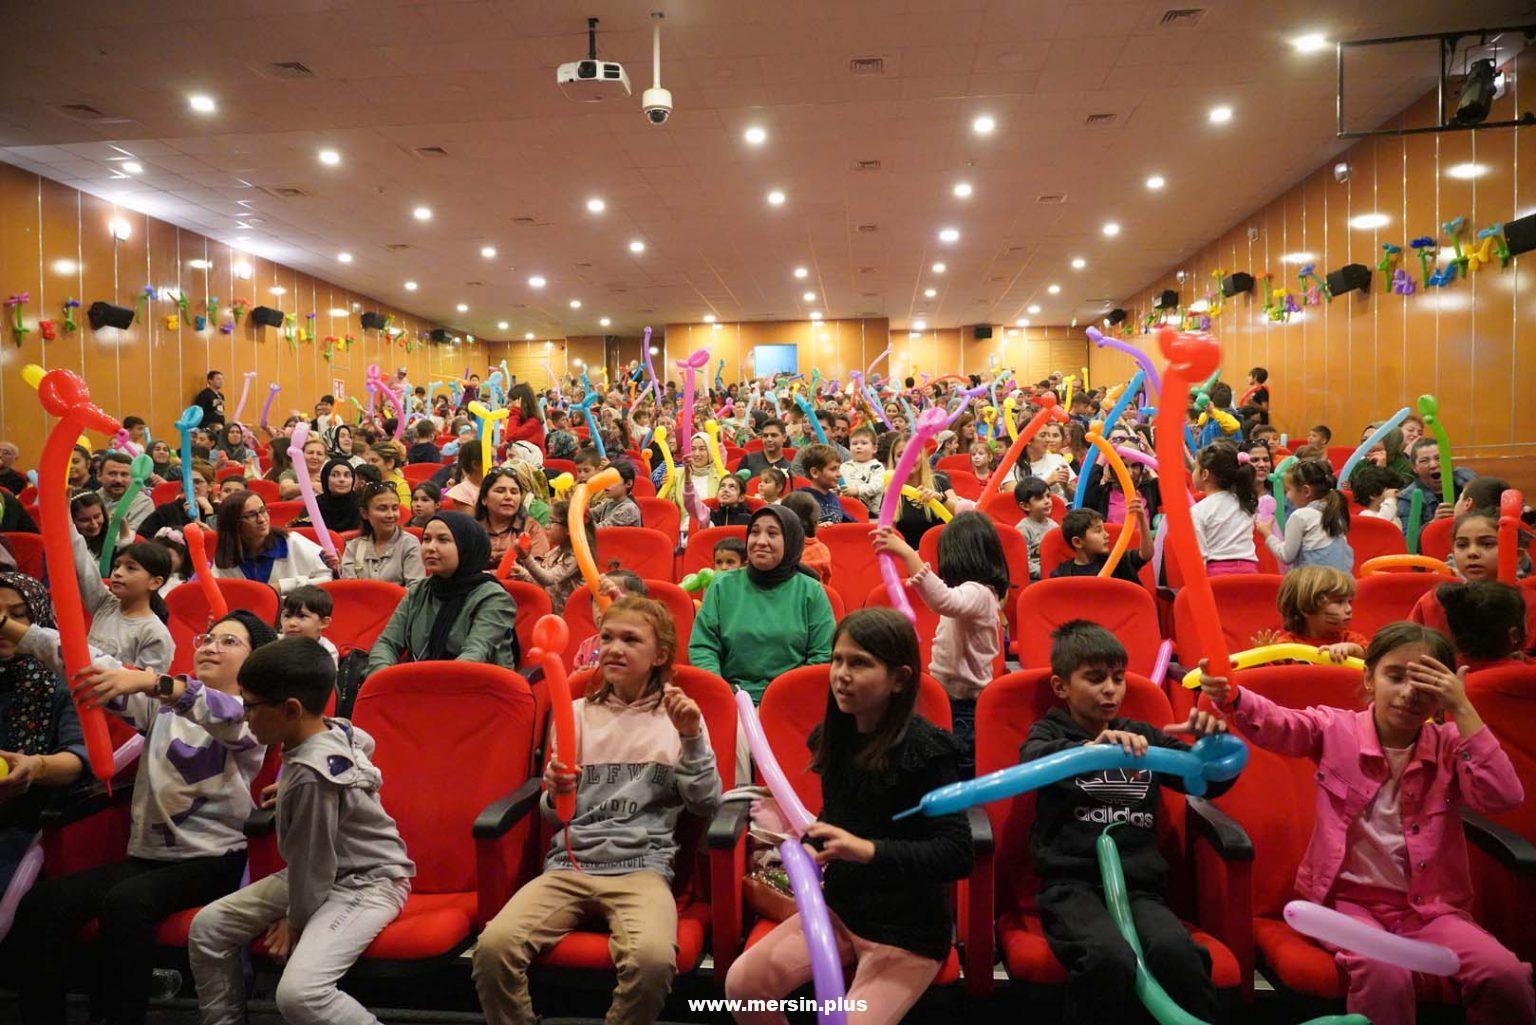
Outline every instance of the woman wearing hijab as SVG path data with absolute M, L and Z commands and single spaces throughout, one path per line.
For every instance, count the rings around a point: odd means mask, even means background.
M 754 513 L 748 525 L 746 567 L 715 576 L 695 621 L 689 647 L 689 662 L 747 690 L 756 703 L 771 679 L 792 668 L 830 661 L 834 621 L 829 600 L 816 577 L 799 564 L 806 538 L 798 515 L 782 506 L 768 505 Z
M 360 513 L 354 486 L 354 467 L 346 458 L 331 458 L 324 466 L 321 473 L 322 491 L 316 497 L 322 519 L 326 527 L 335 532 L 340 533 L 358 530 L 360 526 Z
M 428 577 L 411 584 L 369 653 L 367 673 L 402 662 L 458 660 L 496 664 L 515 670 L 520 656 L 515 632 L 516 604 L 498 582 L 489 574 L 490 542 L 485 530 L 470 515 L 446 511 L 430 519 L 421 533 L 421 558 Z
M 60 678 L 36 658 L 20 653 L 15 643 L 0 638 L 0 758 L 7 762 L 8 774 L 0 780 L 0 893 L 5 889 L 38 830 L 49 793 L 69 787 L 81 776 L 88 759 L 82 731 L 70 693 Z M 53 606 L 47 591 L 37 580 L 17 572 L 0 572 L 0 622 L 55 627 Z
M 241 424 L 231 421 L 218 430 L 214 446 L 214 460 L 221 459 L 229 464 L 245 467 L 249 464 L 255 464 L 254 454 L 246 444 L 245 431 Z

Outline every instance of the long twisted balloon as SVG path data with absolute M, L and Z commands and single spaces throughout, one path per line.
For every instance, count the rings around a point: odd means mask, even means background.
M 878 522 L 881 527 L 891 527 L 900 501 L 901 490 L 923 453 L 926 443 L 944 429 L 948 415 L 941 409 L 934 408 L 925 411 L 918 417 L 913 434 L 893 469 L 882 504 Z M 878 559 L 881 576 L 893 605 L 915 626 L 916 616 L 907 597 L 893 556 L 881 551 Z

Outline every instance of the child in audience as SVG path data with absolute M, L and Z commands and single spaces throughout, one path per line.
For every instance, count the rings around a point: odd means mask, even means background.
M 1307 444 L 1316 448 L 1325 450 L 1331 444 L 1332 434 L 1331 430 L 1328 426 L 1320 424 L 1310 428 L 1307 437 Z
M 742 568 L 746 563 L 746 546 L 743 538 L 727 537 L 720 540 L 715 544 L 712 554 L 714 572 L 719 573 Z
M 851 431 L 848 444 L 852 459 L 843 463 L 841 469 L 843 481 L 842 495 L 863 501 L 872 514 L 878 513 L 880 500 L 884 492 L 884 467 L 875 456 L 877 441 L 874 430 L 866 426 L 861 426 Z
M 740 476 L 736 474 L 728 474 L 721 478 L 715 499 L 716 507 L 711 511 L 710 526 L 745 526 L 750 522 L 751 512 L 744 499 L 744 487 Z
M 1466 696 L 1464 676 L 1450 670 L 1455 655 L 1445 635 L 1417 624 L 1397 622 L 1378 630 L 1366 651 L 1365 687 L 1372 705 L 1361 712 L 1322 705 L 1292 710 L 1218 676 L 1203 678 L 1204 694 L 1227 714 L 1233 729 L 1259 748 L 1317 761 L 1316 815 L 1312 835 L 1295 881 L 1300 898 L 1324 904 L 1375 929 L 1448 947 L 1461 961 L 1454 979 L 1470 1025 L 1536 1021 L 1530 968 L 1473 922 L 1469 912 L 1473 894 L 1458 805 L 1486 815 L 1518 807 L 1524 794 L 1511 762 Z M 1348 977 L 1347 1009 L 1375 1022 L 1412 1024 L 1417 1014 L 1413 973 L 1391 963 L 1339 949 L 1334 960 Z
M 306 637 L 288 637 L 249 656 L 238 677 L 248 731 L 262 744 L 282 747 L 282 768 L 276 794 L 277 837 L 285 868 L 207 906 L 197 914 L 189 930 L 188 953 L 203 1020 L 221 1025 L 245 1020 L 245 950 L 254 939 L 262 937 L 269 956 L 285 964 L 276 992 L 277 1011 L 287 1022 L 376 1024 L 377 1020 L 359 1001 L 337 988 L 342 976 L 404 905 L 415 869 L 394 822 L 377 797 L 383 776 L 369 761 L 374 739 L 345 720 L 325 718 L 324 711 L 335 685 L 335 665 L 317 643 Z
M 318 642 L 332 658 L 333 662 L 339 662 L 339 653 L 334 643 L 324 637 L 324 633 L 331 625 L 334 609 L 334 601 L 328 591 L 313 585 L 305 585 L 290 591 L 283 599 L 277 626 L 279 634 L 284 637 L 306 637 Z
M 1027 544 L 1030 581 L 1039 581 L 1041 572 L 1040 547 L 1046 535 L 1058 527 L 1050 516 L 1053 504 L 1046 483 L 1038 478 L 1031 476 L 1016 481 L 1013 491 L 1015 501 L 1025 516 L 1016 523 Z
M 1250 464 L 1239 460 L 1236 447 L 1227 442 L 1216 442 L 1198 452 L 1193 478 L 1193 487 L 1204 495 L 1191 510 L 1196 536 L 1205 559 L 1208 576 L 1257 572 L 1258 565 L 1253 536 L 1254 518 L 1258 503 L 1255 476 Z
M 980 438 L 970 443 L 968 449 L 971 471 L 981 483 L 985 483 L 995 469 L 997 453 L 991 443 Z
M 824 894 L 841 960 L 854 966 L 845 997 L 869 1007 L 857 1020 L 872 1024 L 899 1022 L 932 982 L 952 947 L 950 885 L 969 874 L 975 856 L 963 813 L 893 819 L 894 813 L 916 805 L 926 792 L 957 781 L 958 742 L 914 711 L 921 670 L 918 640 L 913 626 L 893 609 L 865 608 L 845 617 L 834 634 L 829 690 L 823 722 L 811 732 L 812 770 L 821 777 L 823 806 L 806 835 L 824 872 Z M 735 1000 L 783 999 L 812 978 L 804 924 L 794 914 L 733 962 L 725 981 L 725 996 Z M 736 1010 L 733 1017 L 743 1025 L 781 1025 L 787 1020 L 781 1012 Z
M 545 451 L 550 458 L 570 459 L 577 452 L 577 440 L 575 435 L 567 429 L 567 415 L 564 409 L 548 409 L 547 414 L 548 428 L 545 439 Z
M 1168 867 L 1158 849 L 1158 821 L 1162 813 L 1161 786 L 1181 787 L 1179 778 L 1134 768 L 1082 774 L 1039 789 L 1030 843 L 1041 888 L 1036 899 L 1047 944 L 1069 974 L 1062 1023 L 1082 1025 L 1127 1021 L 1138 1011 L 1133 986 L 1137 959 L 1105 907 L 1095 845 L 1105 822 L 1118 824 L 1113 836 L 1120 854 L 1137 934 L 1158 982 L 1191 1018 L 1213 1023 L 1221 1018 L 1208 955 L 1195 944 L 1164 898 Z M 1187 721 L 1160 728 L 1119 714 L 1126 692 L 1127 651 L 1118 639 L 1102 626 L 1079 619 L 1066 622 L 1052 633 L 1050 688 L 1060 703 L 1034 723 L 1019 753 L 1022 763 L 1086 745 L 1105 744 L 1139 757 L 1152 746 L 1186 751 L 1186 744 L 1169 734 L 1209 735 L 1226 729 L 1218 716 L 1192 708 Z M 1219 796 L 1231 783 L 1212 783 L 1205 797 Z
M 1233 395 L 1231 386 L 1224 382 L 1216 382 L 1209 391 L 1209 405 L 1201 412 L 1199 423 L 1203 426 L 1197 437 L 1197 447 L 1203 447 L 1217 440 L 1223 439 L 1235 442 L 1241 440 L 1241 424 L 1231 406 Z
M 1398 476 L 1386 468 L 1362 461 L 1352 471 L 1350 484 L 1353 498 L 1360 507 L 1359 515 L 1384 520 L 1399 528 L 1397 501 L 1398 493 Z
M 164 599 L 174 588 L 185 582 L 191 571 L 190 560 L 183 533 L 178 527 L 161 527 L 155 533 L 152 540 L 164 548 L 169 558 L 169 572 L 164 583 L 157 592 L 160 598 Z
M 1436 597 L 1445 615 L 1449 634 L 1456 650 L 1458 663 L 1473 671 L 1508 664 L 1530 664 L 1531 658 L 1526 651 L 1528 636 L 1526 600 L 1518 588 L 1493 580 L 1485 580 L 1472 583 L 1447 583 L 1435 588 Z
M 1286 643 L 1298 643 L 1326 649 L 1335 661 L 1340 662 L 1349 657 L 1363 657 L 1369 638 L 1349 629 L 1352 618 L 1352 605 L 1356 590 L 1354 578 L 1348 573 L 1331 566 L 1314 565 L 1295 568 L 1285 575 L 1277 596 L 1277 606 L 1283 625 L 1280 631 L 1262 630 L 1253 635 L 1254 647 Z
M 758 476 L 758 489 L 757 496 L 767 504 L 779 504 L 788 486 L 788 478 L 784 472 L 771 465 L 763 469 Z
M 781 504 L 795 513 L 804 528 L 805 542 L 800 561 L 801 565 L 813 571 L 822 583 L 829 583 L 832 569 L 832 556 L 829 548 L 815 537 L 820 509 L 819 503 L 802 489 L 786 496 Z
M 541 811 L 553 820 L 555 795 L 575 794 L 575 816 L 556 831 L 548 850 L 543 874 L 522 886 L 481 933 L 473 958 L 472 976 L 489 1022 L 535 1022 L 525 973 L 533 959 L 576 927 L 586 914 L 596 914 L 610 923 L 609 949 L 618 974 L 608 1021 L 643 1023 L 657 1020 L 675 974 L 677 906 L 670 886 L 677 845 L 674 832 L 682 810 L 708 817 L 720 803 L 720 779 L 707 728 L 698 705 L 671 681 L 677 646 L 672 618 L 663 605 L 647 599 L 629 596 L 614 602 L 601 617 L 601 662 L 592 683 L 574 703 L 576 750 L 557 750 L 552 726 Z
M 817 523 L 827 525 L 852 522 L 852 518 L 844 510 L 839 499 L 838 482 L 840 475 L 841 460 L 836 450 L 829 445 L 813 444 L 805 449 L 801 456 L 809 483 L 796 491 L 814 499 L 817 506 Z
M 618 568 L 616 560 L 608 571 L 599 576 L 599 592 L 614 602 L 627 597 L 649 597 L 649 590 L 644 580 L 632 570 Z M 601 633 L 596 633 L 588 637 L 578 645 L 573 667 L 578 670 L 596 668 L 601 652 Z
M 570 506 L 568 501 L 557 501 L 552 508 L 550 526 L 545 529 L 549 547 L 541 554 L 536 556 L 520 547 L 517 558 L 510 571 L 513 578 L 537 584 L 547 592 L 555 615 L 562 615 L 567 601 L 572 593 L 581 582 L 581 572 L 575 557 L 568 528 Z M 590 515 L 583 519 L 589 548 L 596 550 L 595 534 Z
M 1006 561 L 997 532 L 989 517 L 971 510 L 958 515 L 940 532 L 937 549 L 937 572 L 930 568 L 893 528 L 878 528 L 874 535 L 875 551 L 889 554 L 902 563 L 909 583 L 924 604 L 941 618 L 934 638 L 929 673 L 944 687 L 950 698 L 954 737 L 962 749 L 959 769 L 962 780 L 974 776 L 975 706 L 984 687 L 992 681 L 1000 644 L 1001 603 L 1008 595 L 1009 583 Z
M 1285 496 L 1290 507 L 1281 538 L 1271 520 L 1261 519 L 1255 521 L 1255 526 L 1278 561 L 1285 566 L 1326 565 L 1349 573 L 1354 567 L 1354 554 L 1348 542 L 1349 518 L 1347 501 L 1337 489 L 1337 481 L 1330 465 L 1320 458 L 1295 462 L 1284 475 Z
M 1051 574 L 1051 578 L 1099 576 L 1108 560 L 1108 555 L 1113 545 L 1104 524 L 1103 516 L 1094 510 L 1078 508 L 1067 513 L 1060 527 L 1062 540 L 1072 549 L 1073 558 L 1058 565 Z M 1136 552 L 1127 547 L 1111 576 L 1133 583 L 1141 583 L 1137 573 L 1152 559 L 1154 540 L 1140 497 L 1127 502 L 1128 522 L 1121 529 L 1137 529 L 1140 543 Z
M 1026 446 L 1025 457 L 1010 471 L 1010 475 L 1021 475 L 1027 463 L 1028 474 L 1043 480 L 1051 493 L 1064 499 L 1068 497 L 1067 489 L 1075 486 L 1075 476 L 1066 457 L 1054 449 L 1061 447 L 1063 439 L 1059 425 L 1048 423 L 1038 431 Z M 1017 478 L 1010 476 L 1005 480 Z
M 174 640 L 155 608 L 156 603 L 164 610 L 159 594 L 171 572 L 169 551 L 155 541 L 139 542 L 116 548 L 110 575 L 104 583 L 99 571 L 98 557 L 92 556 L 84 538 L 71 526 L 72 555 L 83 608 L 91 618 L 87 643 L 126 664 L 160 673 L 168 671 L 174 654 Z
M 633 464 L 628 459 L 620 458 L 612 462 L 612 467 L 618 471 L 621 480 L 605 490 L 605 500 L 599 505 L 593 506 L 592 511 L 597 527 L 625 526 L 636 527 L 643 525 L 639 507 L 632 496 L 636 472 Z

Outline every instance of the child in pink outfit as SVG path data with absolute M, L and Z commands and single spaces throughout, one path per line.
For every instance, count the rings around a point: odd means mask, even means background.
M 1453 673 L 1454 652 L 1443 633 L 1403 621 L 1380 629 L 1367 649 L 1365 683 L 1372 707 L 1360 712 L 1322 706 L 1293 711 L 1218 677 L 1203 680 L 1205 694 L 1228 713 L 1232 729 L 1258 746 L 1282 754 L 1316 760 L 1318 782 L 1315 827 L 1295 879 L 1297 895 L 1398 935 L 1442 945 L 1459 955 L 1461 966 L 1455 977 L 1469 1025 L 1510 1025 L 1536 1022 L 1530 968 L 1475 923 L 1467 911 L 1473 896 L 1457 804 L 1480 813 L 1499 813 L 1519 805 L 1524 793 L 1509 758 L 1466 697 L 1462 674 Z M 1348 977 L 1347 1009 L 1382 1024 L 1409 1025 L 1416 1019 L 1412 972 L 1338 949 L 1335 960 Z M 1428 719 L 1443 709 L 1447 722 L 1438 725 Z

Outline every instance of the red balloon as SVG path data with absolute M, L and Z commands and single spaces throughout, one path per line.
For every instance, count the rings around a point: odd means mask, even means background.
M 203 528 L 198 523 L 188 523 L 182 530 L 197 581 L 211 612 L 215 618 L 221 618 L 228 614 L 227 602 L 222 592 L 218 587 L 211 570 L 203 537 Z
M 1518 560 L 1520 546 L 1521 514 L 1523 510 L 1523 495 L 1519 490 L 1507 489 L 1501 495 L 1498 528 L 1499 545 L 1498 566 L 1498 580 L 1513 587 L 1517 582 Z
M 67 679 L 71 683 L 91 662 L 78 582 L 74 573 L 70 531 L 68 473 L 72 450 L 83 431 L 90 430 L 111 435 L 121 428 L 120 423 L 90 402 L 90 393 L 83 380 L 69 370 L 57 369 L 44 374 L 37 391 L 44 410 L 60 419 L 47 436 L 38 465 L 38 500 L 45 559 L 53 571 L 50 580 Z M 93 774 L 108 784 L 113 776 L 113 752 L 103 710 L 86 703 L 77 695 L 75 701 Z
M 1190 386 L 1207 378 L 1219 365 L 1220 349 L 1214 338 L 1204 334 L 1181 334 L 1166 326 L 1158 332 L 1158 345 L 1168 364 L 1163 376 L 1156 420 L 1156 451 L 1158 458 L 1158 483 L 1163 511 L 1168 523 L 1166 546 L 1171 548 L 1183 574 L 1202 654 L 1208 661 L 1207 675 L 1228 677 L 1232 670 L 1216 603 L 1195 532 L 1187 496 L 1189 477 L 1185 464 L 1184 422 Z
M 577 769 L 575 729 L 573 704 L 562 655 L 569 642 L 569 628 L 562 618 L 549 614 L 541 617 L 535 625 L 533 636 L 534 646 L 529 653 L 530 660 L 543 665 L 545 679 L 549 685 L 552 717 L 556 736 L 556 757 L 569 769 Z M 575 792 L 555 795 L 554 804 L 557 815 L 561 822 L 569 824 L 575 813 Z

